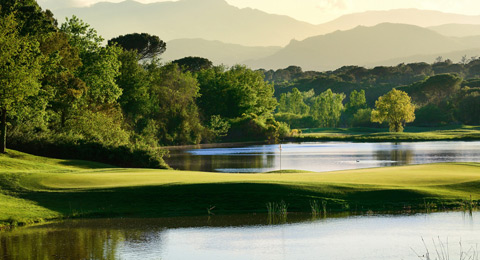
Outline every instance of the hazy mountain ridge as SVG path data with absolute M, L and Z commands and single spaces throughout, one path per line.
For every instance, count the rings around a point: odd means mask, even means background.
M 480 24 L 443 24 L 443 25 L 428 27 L 428 29 L 430 29 L 439 33 L 446 36 L 459 37 L 464 37 L 480 35 Z
M 246 62 L 250 67 L 257 68 L 273 69 L 286 67 L 290 65 L 296 65 L 308 70 L 330 70 L 346 65 L 362 65 L 379 63 L 386 60 L 390 60 L 417 55 L 428 55 L 458 51 L 476 48 L 476 38 L 459 38 L 447 37 L 427 29 L 411 25 L 385 23 L 370 27 L 360 26 L 348 31 L 339 31 L 325 35 L 308 38 L 303 41 L 293 41 L 287 46 L 275 54 L 266 58 Z
M 167 41 L 167 52 L 162 55 L 162 59 L 167 61 L 189 56 L 199 56 L 207 58 L 218 64 L 232 65 L 238 63 L 244 63 L 254 68 L 281 68 L 291 65 L 301 66 L 305 69 L 326 70 L 333 69 L 346 65 L 390 65 L 384 62 L 407 62 L 413 59 L 428 58 L 427 62 L 431 62 L 432 55 L 445 56 L 456 52 L 455 57 L 464 50 L 467 56 L 480 45 L 480 37 L 475 37 L 477 30 L 480 36 L 480 16 L 471 16 L 414 9 L 401 9 L 386 11 L 372 11 L 346 15 L 325 24 L 315 25 L 293 19 L 287 16 L 269 14 L 265 12 L 249 8 L 238 8 L 230 5 L 224 0 L 182 0 L 175 2 L 162 2 L 143 4 L 130 0 L 119 3 L 99 3 L 87 8 L 73 8 L 54 11 L 55 15 L 62 23 L 65 16 L 76 15 L 92 26 L 106 39 L 133 32 L 145 32 L 159 36 L 162 40 Z M 412 25 L 394 25 L 385 22 L 431 26 L 431 30 Z M 472 36 L 462 38 L 446 37 L 451 35 L 456 36 Z M 286 46 L 285 48 L 257 46 Z
M 345 15 L 324 24 L 316 25 L 296 20 L 288 16 L 271 14 L 259 10 L 248 8 L 238 8 L 230 5 L 224 0 L 187 0 L 160 2 L 144 4 L 128 0 L 120 3 L 101 2 L 89 7 L 60 9 L 54 12 L 59 21 L 63 22 L 65 17 L 76 15 L 97 29 L 99 33 L 107 39 L 120 35 L 135 32 L 145 32 L 157 35 L 166 41 L 188 38 L 199 38 L 251 46 L 283 46 L 287 44 L 293 39 L 302 40 L 308 37 L 325 34 L 339 30 L 349 30 L 359 25 L 373 26 L 384 22 L 410 24 L 424 27 L 448 24 L 480 24 L 480 16 L 472 16 L 414 9 L 400 9 L 384 11 L 370 11 Z M 439 28 L 439 32 L 444 31 L 453 31 Z M 465 35 L 451 35 L 455 36 L 467 36 Z
M 392 9 L 394 10 L 378 11 L 368 11 L 360 13 L 347 14 L 329 22 L 322 24 L 321 26 L 327 29 L 342 30 L 348 30 L 360 25 L 365 26 L 374 26 L 383 23 L 396 23 L 414 25 L 422 27 L 429 27 L 438 26 L 446 24 L 480 24 L 480 16 L 473 16 L 458 14 L 447 13 L 429 10 L 411 9 Z
M 184 38 L 200 38 L 250 46 L 284 46 L 293 38 L 301 39 L 322 33 L 321 28 L 308 23 L 299 21 L 287 16 L 268 14 L 264 12 L 248 8 L 240 9 L 230 5 L 223 0 L 182 0 L 175 2 L 160 2 L 148 4 L 143 4 L 132 1 L 126 1 L 119 3 L 99 3 L 89 7 L 64 9 L 55 11 L 55 17 L 69 17 L 74 14 L 98 30 L 101 35 L 107 39 L 120 35 L 135 32 L 144 32 L 157 35 L 165 41 Z M 65 19 L 60 18 L 60 23 Z
M 272 55 L 282 48 L 277 46 L 265 47 L 253 47 L 236 44 L 230 44 L 217 41 L 210 41 L 202 39 L 178 39 L 167 42 L 167 51 L 160 57 L 165 61 L 170 61 L 189 56 L 195 56 L 207 58 L 215 64 L 223 64 L 229 66 L 241 63 L 246 60 L 251 59 L 256 59 L 260 57 L 266 57 Z

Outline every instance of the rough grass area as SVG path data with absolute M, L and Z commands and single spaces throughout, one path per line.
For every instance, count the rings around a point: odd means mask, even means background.
M 406 127 L 404 132 L 400 133 L 394 133 L 388 132 L 388 129 L 382 128 L 328 128 L 302 129 L 302 134 L 296 135 L 287 139 L 290 141 L 348 141 L 371 142 L 398 141 L 429 141 L 452 140 L 480 140 L 480 126 L 465 126 L 448 126 L 435 128 L 421 127 Z
M 107 165 L 82 161 L 59 160 L 33 156 L 9 150 L 7 155 L 0 155 L 0 223 L 6 225 L 30 223 L 57 218 L 80 217 L 151 217 L 240 213 L 267 212 L 266 203 L 284 201 L 288 206 L 288 212 L 310 212 L 312 200 L 325 201 L 328 211 L 351 210 L 349 211 L 421 209 L 428 203 L 428 208 L 459 206 L 465 200 L 480 200 L 480 163 L 449 163 L 343 171 L 324 173 L 297 172 L 290 170 L 279 173 L 251 174 L 235 174 L 143 169 L 132 169 L 114 168 Z M 213 207 L 213 212 L 207 211 Z

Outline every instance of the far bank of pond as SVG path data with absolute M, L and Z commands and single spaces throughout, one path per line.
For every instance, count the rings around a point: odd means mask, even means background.
M 355 128 L 333 128 L 301 129 L 299 133 L 285 139 L 285 141 L 305 142 L 310 141 L 340 141 L 363 142 L 407 142 L 430 141 L 471 141 L 480 140 L 480 126 L 454 125 L 449 125 L 440 127 L 417 127 L 407 126 L 402 133 L 389 132 L 388 128 L 363 128 L 359 127 Z
M 309 142 L 276 144 L 272 145 L 264 144 L 223 144 L 218 146 L 184 147 L 171 147 L 169 156 L 164 159 L 174 169 L 200 171 L 240 173 L 255 173 L 291 169 L 318 172 L 358 169 L 366 168 L 449 162 L 480 162 L 480 141 L 430 141 L 428 142 L 376 142 L 372 143 L 364 142 Z

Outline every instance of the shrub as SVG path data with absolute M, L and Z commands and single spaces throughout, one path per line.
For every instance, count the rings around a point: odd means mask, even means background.
M 284 123 L 276 121 L 273 117 L 260 117 L 253 114 L 249 114 L 239 118 L 234 119 L 230 121 L 231 127 L 225 139 L 232 141 L 264 141 L 275 142 L 279 141 L 279 138 L 282 138 L 288 135 L 290 131 L 290 129 L 288 125 Z
M 169 166 L 164 162 L 163 157 L 166 153 L 166 151 L 144 145 L 131 145 L 110 146 L 80 139 L 78 136 L 70 135 L 46 135 L 27 138 L 18 136 L 10 137 L 9 148 L 36 155 L 65 159 L 86 160 L 110 164 L 123 167 L 138 168 L 160 168 L 165 169 Z
M 300 115 L 289 113 L 278 113 L 274 115 L 277 121 L 283 122 L 287 124 L 292 128 L 315 128 L 318 123 L 314 120 L 312 116 L 306 115 Z

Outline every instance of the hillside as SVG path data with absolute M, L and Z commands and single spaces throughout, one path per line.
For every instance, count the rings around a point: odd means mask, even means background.
M 325 35 L 312 37 L 301 41 L 293 41 L 287 46 L 272 56 L 256 60 L 248 61 L 247 64 L 254 68 L 262 68 L 269 69 L 282 68 L 292 65 L 297 65 L 306 70 L 314 70 L 321 71 L 334 69 L 346 65 L 358 65 L 373 64 L 378 62 L 397 58 L 408 57 L 421 54 L 426 55 L 451 52 L 475 48 L 476 40 L 470 39 L 447 37 L 427 29 L 411 25 L 385 23 L 371 27 L 360 26 L 348 31 L 339 31 Z
M 161 56 L 164 61 L 170 61 L 190 56 L 195 56 L 207 58 L 215 64 L 223 64 L 229 66 L 237 64 L 249 59 L 255 59 L 272 55 L 281 49 L 281 47 L 253 47 L 236 44 L 230 44 L 217 41 L 211 41 L 200 39 L 180 39 L 167 42 L 167 51 Z

